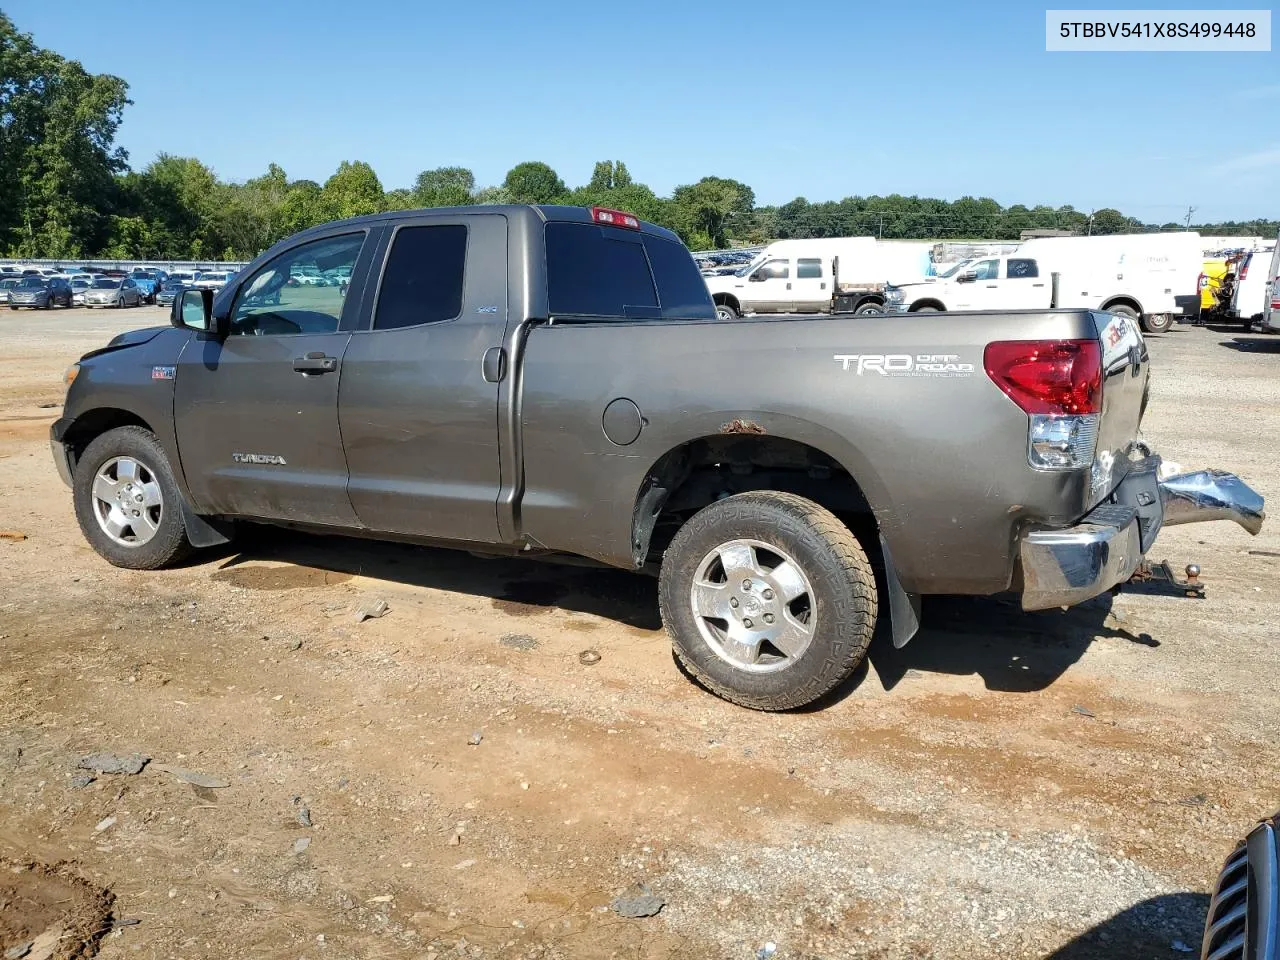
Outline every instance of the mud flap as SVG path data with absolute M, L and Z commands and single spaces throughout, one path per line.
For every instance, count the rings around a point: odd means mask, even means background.
M 203 548 L 221 545 L 229 542 L 232 538 L 233 526 L 228 522 L 215 520 L 197 515 L 184 500 L 182 507 L 183 521 L 187 539 L 195 548 Z
M 903 648 L 918 631 L 920 623 L 921 603 L 919 595 L 907 593 L 901 583 L 887 543 L 881 534 L 879 539 L 884 563 L 886 584 L 888 596 L 893 645 L 898 649 Z

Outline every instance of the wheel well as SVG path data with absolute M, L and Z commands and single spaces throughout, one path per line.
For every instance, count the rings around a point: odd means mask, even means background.
M 939 301 L 934 299 L 922 299 L 913 303 L 909 312 L 914 312 L 923 307 L 932 307 L 940 311 L 946 311 L 945 305 Z
M 1113 298 L 1107 301 L 1102 305 L 1101 309 L 1105 311 L 1115 306 L 1121 305 L 1127 306 L 1141 316 L 1143 312 L 1141 306 L 1135 299 L 1125 296 Z
M 150 425 L 140 417 L 130 411 L 114 408 L 98 408 L 82 414 L 67 430 L 63 437 L 63 441 L 70 449 L 73 468 L 86 447 L 99 436 L 108 431 L 119 427 L 133 425 L 151 430 Z
M 716 305 L 726 305 L 730 306 L 736 310 L 740 310 L 740 305 L 737 298 L 731 294 L 725 293 L 717 293 L 713 295 L 713 303 Z
M 853 476 L 833 458 L 808 444 L 753 432 L 762 428 L 748 421 L 734 420 L 729 424 L 736 432 L 690 441 L 668 452 L 654 464 L 646 477 L 635 503 L 633 519 L 633 552 L 637 567 L 659 559 L 680 527 L 693 514 L 713 502 L 738 493 L 756 490 L 773 490 L 798 494 L 831 510 L 847 524 L 870 553 L 877 542 L 877 528 L 868 501 Z

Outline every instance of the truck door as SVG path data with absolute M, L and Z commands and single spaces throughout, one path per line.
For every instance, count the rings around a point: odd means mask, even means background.
M 1010 257 L 1005 260 L 1005 277 L 1001 280 L 997 291 L 1000 309 L 1016 310 L 1023 309 L 1043 309 L 1049 307 L 1052 294 L 1049 278 L 1041 275 L 1038 263 L 1035 259 Z
M 359 272 L 368 262 L 367 230 L 348 230 L 301 243 L 282 252 L 235 286 L 229 312 L 229 334 L 224 340 L 192 338 L 182 351 L 175 369 L 174 416 L 181 465 L 197 509 L 203 513 L 350 526 L 358 523 L 347 494 L 347 471 L 339 429 L 337 400 L 343 360 L 358 306 L 335 285 L 299 286 L 289 278 L 300 267 L 329 271 L 342 266 Z
M 400 220 L 370 273 L 364 324 L 354 332 L 345 360 L 339 398 L 339 419 L 350 472 L 349 497 L 362 524 L 376 531 L 463 541 L 491 542 L 498 539 L 497 502 L 500 485 L 497 410 L 499 382 L 504 376 L 502 345 L 507 313 L 507 219 L 498 213 Z
M 745 311 L 759 313 L 789 313 L 795 310 L 795 295 L 792 288 L 791 264 L 789 260 L 782 258 L 774 258 L 763 264 L 748 276 L 741 300 Z
M 828 312 L 831 308 L 832 298 L 832 287 L 830 269 L 824 260 L 819 258 L 796 258 L 795 278 L 792 282 L 792 292 L 795 312 L 802 313 Z
M 1263 330 L 1273 332 L 1280 330 L 1280 235 L 1278 235 L 1276 246 L 1272 255 L 1265 285 L 1262 316 Z
M 948 304 L 949 309 L 962 310 L 994 310 L 1003 309 L 1001 302 L 1001 282 L 999 274 L 1000 261 L 996 259 L 985 259 L 969 264 L 957 274 L 955 287 L 954 304 Z

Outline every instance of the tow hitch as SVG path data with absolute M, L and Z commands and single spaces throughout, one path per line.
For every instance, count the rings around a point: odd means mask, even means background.
M 1205 599 L 1205 585 L 1200 579 L 1200 567 L 1192 562 L 1185 567 L 1186 579 L 1177 576 L 1167 560 L 1159 563 L 1154 563 L 1144 559 L 1135 570 L 1127 583 L 1166 583 L 1174 589 L 1169 592 L 1180 591 L 1187 597 L 1197 599 Z M 1122 587 L 1118 584 L 1114 592 L 1118 593 Z

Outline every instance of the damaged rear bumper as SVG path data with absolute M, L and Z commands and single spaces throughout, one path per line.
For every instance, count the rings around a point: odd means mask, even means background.
M 1234 474 L 1214 469 L 1180 474 L 1157 480 L 1158 456 L 1141 462 L 1124 480 L 1109 503 L 1097 507 L 1078 524 L 1068 528 L 1032 530 L 1023 536 L 1019 548 L 1022 577 L 1022 606 L 1026 611 L 1073 605 L 1099 595 L 1129 579 L 1152 546 L 1160 526 L 1225 519 L 1234 521 L 1256 536 L 1265 517 L 1263 498 Z

